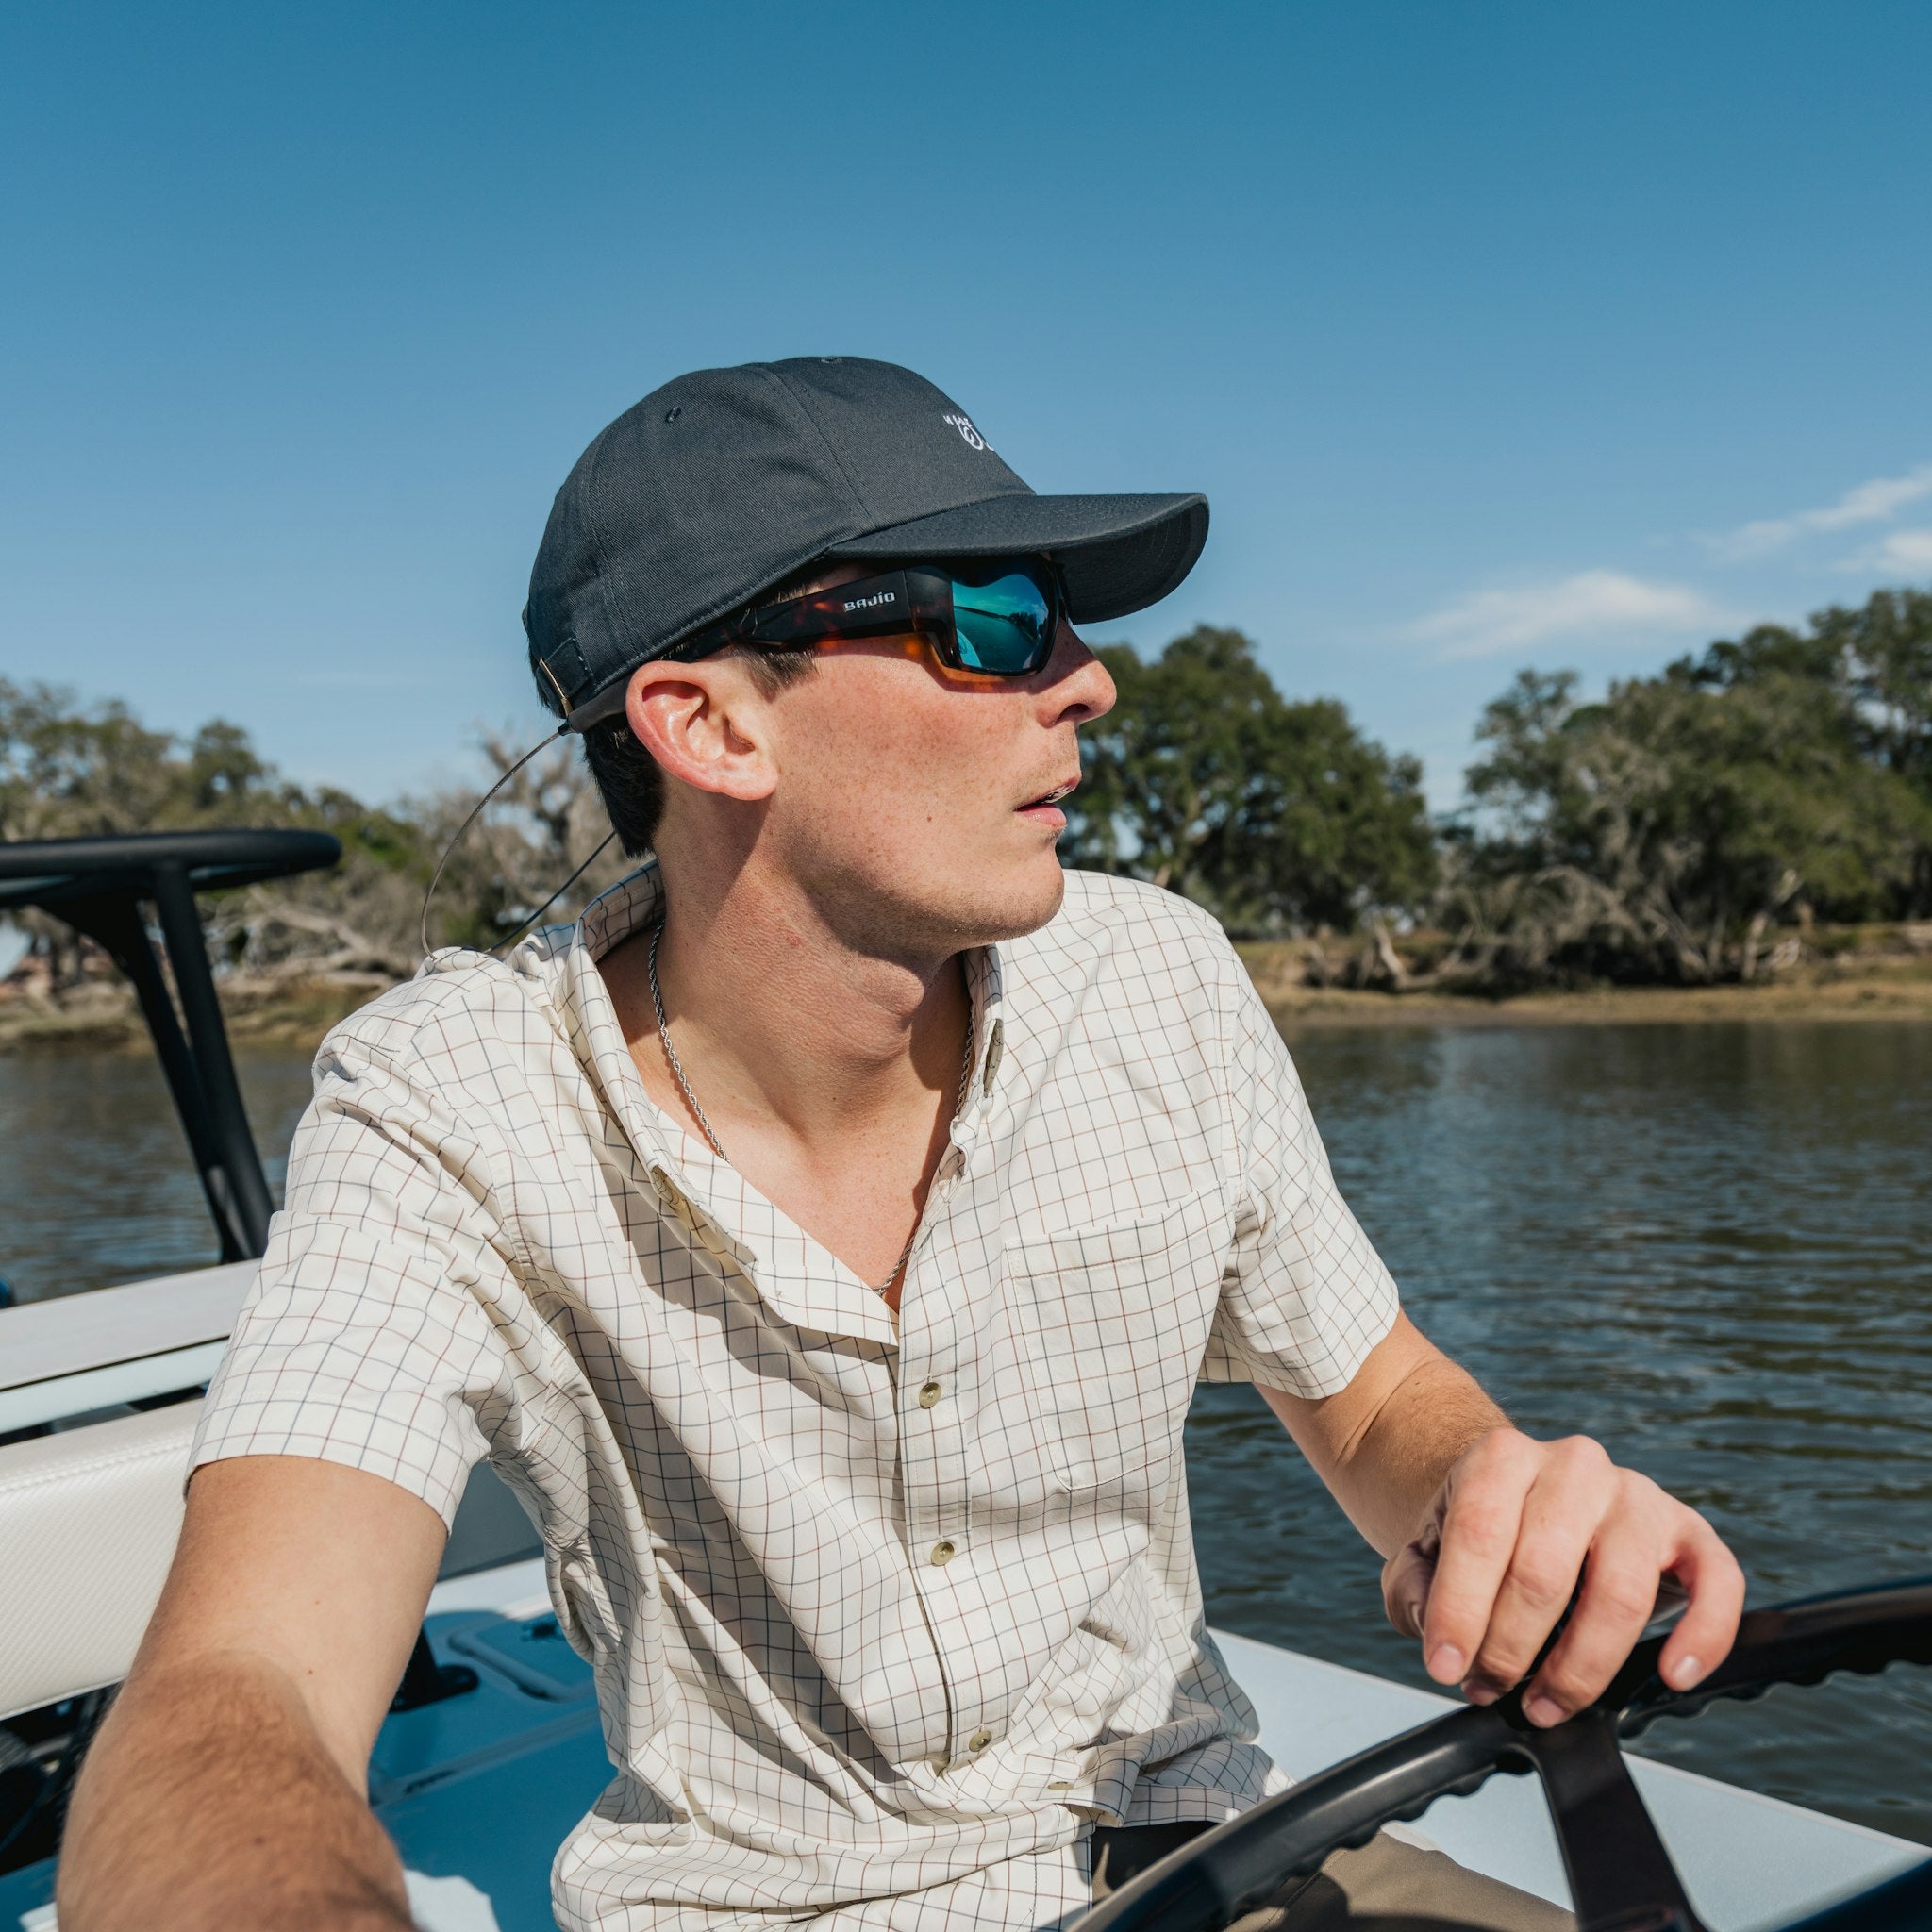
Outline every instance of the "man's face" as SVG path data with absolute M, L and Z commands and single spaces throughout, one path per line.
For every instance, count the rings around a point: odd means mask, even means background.
M 1065 890 L 1054 846 L 1066 819 L 1058 803 L 1081 775 L 1075 727 L 1111 708 L 1116 693 L 1111 676 L 1064 624 L 1048 663 L 1030 678 L 996 678 L 951 671 L 916 640 L 839 642 L 818 647 L 814 670 L 765 700 L 765 732 L 776 776 L 759 839 L 851 943 L 887 953 L 943 953 L 1034 931 L 1057 912 Z M 809 588 L 827 588 L 869 574 L 865 568 L 842 565 Z

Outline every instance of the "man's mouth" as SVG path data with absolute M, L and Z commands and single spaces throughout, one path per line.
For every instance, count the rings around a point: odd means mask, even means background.
M 1057 806 L 1075 790 L 1080 780 L 1076 776 L 1026 802 L 1019 809 L 1024 810 L 1032 810 Z

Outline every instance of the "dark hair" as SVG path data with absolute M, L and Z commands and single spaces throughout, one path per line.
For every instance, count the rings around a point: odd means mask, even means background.
M 648 752 L 633 739 L 624 716 L 620 716 L 591 726 L 583 735 L 583 753 L 613 830 L 627 857 L 640 858 L 651 850 L 664 806 L 663 774 Z
M 665 805 L 663 774 L 649 753 L 632 735 L 623 715 L 590 727 L 583 735 L 584 755 L 614 832 L 627 856 L 639 858 L 652 850 Z M 808 650 L 778 651 L 756 646 L 739 646 L 728 653 L 742 658 L 757 688 L 769 698 L 816 667 L 816 654 Z M 758 595 L 754 604 L 761 609 L 816 583 L 817 572 L 804 572 Z

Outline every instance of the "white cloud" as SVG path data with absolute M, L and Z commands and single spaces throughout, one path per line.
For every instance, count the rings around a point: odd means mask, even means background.
M 1779 518 L 1749 523 L 1715 541 L 1724 555 L 1737 558 L 1763 555 L 1807 535 L 1884 521 L 1907 505 L 1932 495 L 1932 464 L 1926 464 L 1899 476 L 1872 479 L 1854 488 L 1832 504 Z
M 1475 592 L 1431 614 L 1410 627 L 1413 637 L 1443 643 L 1445 658 L 1477 658 L 1574 638 L 1680 632 L 1722 627 L 1727 620 L 1700 593 L 1685 586 L 1647 581 L 1609 570 L 1593 570 L 1541 583 Z
M 1906 572 L 1932 572 L 1932 527 L 1893 531 L 1885 537 L 1869 560 L 1869 567 Z

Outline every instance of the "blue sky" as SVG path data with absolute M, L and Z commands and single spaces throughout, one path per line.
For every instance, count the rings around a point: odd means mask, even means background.
M 474 777 L 478 725 L 541 731 L 516 618 L 549 496 L 588 438 L 645 391 L 689 366 L 810 352 L 905 360 L 951 391 L 1039 490 L 1205 490 L 1215 525 L 1203 565 L 1170 603 L 1100 633 L 1154 647 L 1196 620 L 1248 628 L 1284 689 L 1341 697 L 1384 742 L 1425 756 L 1437 803 L 1453 804 L 1479 707 L 1526 663 L 1606 676 L 1648 670 L 1711 636 L 1932 575 L 1932 250 L 1924 245 L 1932 193 L 1932 9 L 1919 4 L 1160 6 L 344 5 L 10 8 L 0 32 L 0 674 L 61 681 L 177 729 L 225 714 L 291 774 L 379 797 Z

